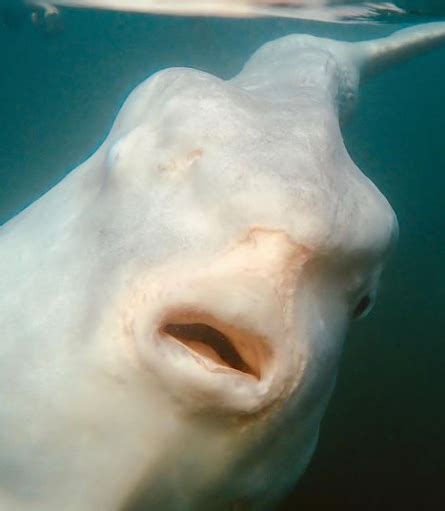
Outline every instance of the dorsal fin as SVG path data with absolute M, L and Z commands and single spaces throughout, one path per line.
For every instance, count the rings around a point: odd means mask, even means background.
M 361 78 L 364 79 L 388 68 L 425 53 L 445 44 L 445 22 L 437 22 L 414 26 L 400 30 L 386 37 L 378 39 L 356 43 L 352 43 L 353 53 L 354 59 L 359 67 Z
M 337 108 L 342 121 L 346 119 L 354 108 L 357 98 L 359 83 L 388 68 L 425 53 L 441 45 L 445 45 L 445 21 L 412 26 L 398 31 L 386 37 L 359 42 L 347 42 L 299 34 L 289 35 L 267 43 L 258 49 L 246 63 L 243 69 L 232 81 L 235 85 L 263 94 L 267 93 L 271 96 L 289 95 L 299 87 L 309 87 L 316 90 Z

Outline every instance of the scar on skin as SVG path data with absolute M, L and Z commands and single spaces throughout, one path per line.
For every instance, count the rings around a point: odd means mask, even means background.
M 256 255 L 257 250 L 264 255 L 266 253 L 273 257 L 269 261 L 269 267 L 267 272 L 274 283 L 279 298 L 283 305 L 288 302 L 288 297 L 294 293 L 296 282 L 296 278 L 301 272 L 306 263 L 313 257 L 314 253 L 313 249 L 305 245 L 298 243 L 294 240 L 284 231 L 279 229 L 267 228 L 259 226 L 253 226 L 246 234 L 243 238 L 239 239 L 235 245 L 230 248 L 229 253 L 238 252 L 243 245 L 247 251 L 245 255 L 245 259 L 253 269 L 256 265 L 256 260 L 261 267 L 261 258 Z M 275 250 L 275 256 L 272 255 Z
M 304 263 L 312 257 L 314 253 L 313 249 L 305 245 L 300 244 L 295 241 L 284 231 L 280 229 L 267 228 L 258 226 L 254 226 L 235 244 L 238 246 L 242 244 L 250 244 L 255 248 L 257 247 L 258 243 L 268 239 L 272 241 L 272 239 L 283 247 L 283 251 L 287 254 L 287 258 L 293 261 L 296 260 L 300 263 Z M 230 250 L 234 250 L 232 246 Z
M 202 149 L 194 149 L 186 154 L 186 155 L 175 158 L 169 161 L 167 164 L 159 166 L 159 170 L 163 172 L 173 172 L 182 171 L 188 169 L 194 162 L 202 157 L 203 153 Z

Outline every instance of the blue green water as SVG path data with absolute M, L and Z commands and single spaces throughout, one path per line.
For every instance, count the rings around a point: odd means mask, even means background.
M 354 325 L 348 338 L 337 387 L 323 424 L 319 446 L 307 473 L 281 509 L 303 511 L 316 509 L 373 510 L 401 509 L 406 510 L 441 509 L 440 501 L 445 495 L 445 380 L 445 218 L 445 48 L 386 73 L 363 88 L 359 107 L 345 130 L 346 145 L 359 167 L 377 184 L 396 210 L 401 228 L 399 246 L 387 269 L 375 310 L 367 319 Z M 227 78 L 235 74 L 252 51 L 266 41 L 296 31 L 353 40 L 370 38 L 393 31 L 396 26 L 350 26 L 280 20 L 217 20 L 128 15 L 119 13 L 70 11 L 64 14 L 64 31 L 50 36 L 29 23 L 0 27 L 2 74 L 0 92 L 0 222 L 5 221 L 54 185 L 57 181 L 94 151 L 105 136 L 122 101 L 135 85 L 156 70 L 171 66 L 192 66 Z

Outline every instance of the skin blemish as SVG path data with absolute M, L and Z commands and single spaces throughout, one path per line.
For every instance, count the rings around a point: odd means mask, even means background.
M 174 158 L 169 161 L 165 164 L 158 166 L 159 171 L 164 172 L 174 173 L 186 170 L 191 167 L 194 162 L 202 158 L 203 153 L 202 149 L 194 149 L 185 155 Z

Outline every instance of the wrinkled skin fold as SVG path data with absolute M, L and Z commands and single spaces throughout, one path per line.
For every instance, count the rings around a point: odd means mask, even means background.
M 0 347 L 0 509 L 22 511 L 94 511 L 271 509 L 303 473 L 316 445 L 320 422 L 334 385 L 345 332 L 351 319 L 364 316 L 373 305 L 381 272 L 397 237 L 397 218 L 386 200 L 351 160 L 343 144 L 340 125 L 352 111 L 361 79 L 437 45 L 445 38 L 444 24 L 432 24 L 402 31 L 383 40 L 352 44 L 299 35 L 285 37 L 259 48 L 237 76 L 228 81 L 192 69 L 178 68 L 161 71 L 137 87 L 123 106 L 105 142 L 95 154 L 37 202 L 6 224 L 0 232 L 0 317 L 2 340 Z

